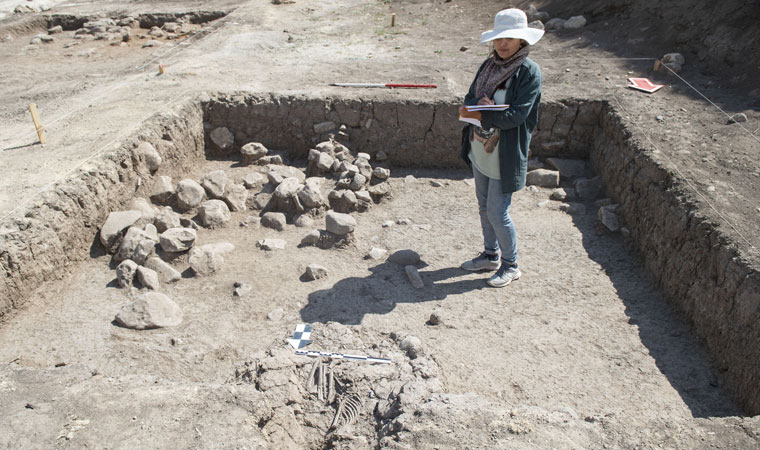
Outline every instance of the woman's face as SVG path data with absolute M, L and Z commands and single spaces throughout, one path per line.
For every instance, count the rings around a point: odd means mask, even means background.
M 507 38 L 494 39 L 494 48 L 500 58 L 507 59 L 514 55 L 520 48 L 521 44 L 521 39 Z

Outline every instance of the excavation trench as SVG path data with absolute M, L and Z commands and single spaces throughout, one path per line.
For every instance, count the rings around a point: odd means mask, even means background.
M 396 168 L 441 168 L 464 167 L 457 154 L 462 128 L 455 125 L 456 102 L 423 103 L 347 98 L 323 98 L 235 93 L 210 95 L 181 105 L 171 113 L 153 116 L 136 134 L 95 161 L 86 162 L 75 175 L 47 190 L 23 216 L 0 223 L 0 316 L 22 307 L 35 289 L 47 282 L 65 278 L 69 268 L 99 252 L 98 231 L 110 211 L 121 210 L 134 196 L 148 197 L 158 175 L 178 180 L 205 160 L 238 159 L 241 145 L 254 141 L 284 152 L 289 158 L 305 160 L 314 146 L 332 137 L 353 149 L 375 156 L 382 151 L 387 155 L 387 165 Z M 615 108 L 606 102 L 570 99 L 542 104 L 540 122 L 531 146 L 532 157 L 587 159 L 596 174 L 603 178 L 606 196 L 620 205 L 617 212 L 641 261 L 676 310 L 687 320 L 711 356 L 730 394 L 748 414 L 760 414 L 760 319 L 760 276 L 705 214 L 695 206 L 682 182 L 659 161 L 656 154 L 634 141 L 628 127 Z M 152 174 L 143 154 L 135 150 L 142 141 L 153 145 L 163 160 L 160 170 Z M 234 142 L 222 149 L 210 135 L 220 127 L 231 131 Z

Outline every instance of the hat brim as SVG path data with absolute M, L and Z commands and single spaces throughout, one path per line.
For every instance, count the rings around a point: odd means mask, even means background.
M 518 28 L 520 29 L 503 30 L 505 31 L 490 30 L 481 34 L 481 44 L 489 42 L 496 39 L 509 38 L 525 40 L 529 45 L 533 45 L 539 41 L 544 34 L 544 30 L 536 28 Z

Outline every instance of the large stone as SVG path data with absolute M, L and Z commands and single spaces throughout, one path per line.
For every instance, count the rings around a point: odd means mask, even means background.
M 244 145 L 241 149 L 241 163 L 244 165 L 249 165 L 254 164 L 268 153 L 268 149 L 262 144 L 257 142 L 252 142 Z
M 358 173 L 353 176 L 348 188 L 354 191 L 362 190 L 367 181 L 367 177 L 360 173 Z
M 252 172 L 245 175 L 243 182 L 244 186 L 249 189 L 253 189 L 257 188 L 267 182 L 267 177 L 262 174 L 263 173 L 257 172 Z
M 154 182 L 153 188 L 150 196 L 151 200 L 159 204 L 167 204 L 175 194 L 176 190 L 173 184 L 171 177 L 165 176 L 158 176 Z
M 578 159 L 558 158 L 551 157 L 546 159 L 546 163 L 552 168 L 560 172 L 560 177 L 567 178 L 579 178 L 587 176 L 586 161 Z
M 240 184 L 235 184 L 227 186 L 223 199 L 229 207 L 230 211 L 237 212 L 246 210 L 246 204 L 248 196 L 248 192 L 244 185 Z
M 159 280 L 157 272 L 149 268 L 142 266 L 138 266 L 136 272 L 137 278 L 141 285 L 145 288 L 152 290 L 158 290 L 160 286 Z
M 531 171 L 527 173 L 526 182 L 527 185 L 532 185 L 549 188 L 555 188 L 559 186 L 560 176 L 560 172 L 544 169 L 536 169 L 538 170 Z
M 306 178 L 306 174 L 301 170 L 295 167 L 288 165 L 283 165 L 271 164 L 267 166 L 268 172 L 275 172 L 279 174 L 283 179 L 288 178 L 294 178 L 298 179 L 299 183 L 303 183 Z
M 415 336 L 409 336 L 404 338 L 399 345 L 400 349 L 406 352 L 407 356 L 411 359 L 415 359 L 418 357 L 423 355 L 423 348 L 420 339 Z
M 171 228 L 163 232 L 159 237 L 159 242 L 162 249 L 166 252 L 173 253 L 185 251 L 192 247 L 197 237 L 197 232 L 191 228 Z
M 568 20 L 564 22 L 563 27 L 565 29 L 578 29 L 583 27 L 588 23 L 584 16 L 571 16 Z
M 224 263 L 224 260 L 221 254 L 215 251 L 213 247 L 203 246 L 191 248 L 189 255 L 189 263 L 191 268 L 195 275 L 206 276 L 220 271 Z
M 201 181 L 201 186 L 202 186 L 210 199 L 218 199 L 224 196 L 226 186 L 228 181 L 226 173 L 222 170 L 216 170 L 205 175 Z
M 228 207 L 223 201 L 214 199 L 215 200 L 209 200 L 201 204 L 199 211 L 199 217 L 203 226 L 210 228 L 217 228 L 225 225 L 231 220 L 231 215 Z
M 278 231 L 284 231 L 287 221 L 286 217 L 284 213 L 276 212 L 266 212 L 261 218 L 261 226 L 274 229 Z
M 120 287 L 124 288 L 131 286 L 137 270 L 139 266 L 134 261 L 130 260 L 123 261 L 117 266 L 116 271 L 117 281 Z
M 118 324 L 124 327 L 139 330 L 150 329 L 180 325 L 183 319 L 183 315 L 179 306 L 166 295 L 158 292 L 147 292 L 138 296 L 135 301 L 123 307 L 120 312 L 116 315 L 115 320 Z
M 615 232 L 620 229 L 619 221 L 616 212 L 618 205 L 613 204 L 600 207 L 598 211 L 598 219 L 609 231 Z
M 181 228 L 181 216 L 177 213 L 170 207 L 166 206 L 158 212 L 154 220 L 154 224 L 156 227 L 158 232 L 162 233 L 171 228 Z
M 175 269 L 170 265 L 157 256 L 151 256 L 145 260 L 145 267 L 154 270 L 165 283 L 171 283 L 181 280 L 181 273 Z
M 178 183 L 176 190 L 177 204 L 178 208 L 183 211 L 187 211 L 200 205 L 204 199 L 205 191 L 203 187 L 195 181 L 191 179 L 184 179 Z
M 268 251 L 278 249 L 284 249 L 286 244 L 286 240 L 281 239 L 266 238 L 268 239 L 259 240 L 256 245 L 262 249 Z
M 289 177 L 284 179 L 277 187 L 274 192 L 275 196 L 281 199 L 285 199 L 296 196 L 298 192 L 302 187 L 301 181 L 294 177 Z
M 313 183 L 307 183 L 305 187 L 298 192 L 298 197 L 302 204 L 307 208 L 318 208 L 324 204 L 324 200 L 321 194 L 320 188 Z
M 319 241 L 321 234 L 319 230 L 313 230 L 303 237 L 300 243 L 301 246 L 313 245 L 317 243 Z
M 142 229 L 133 226 L 128 229 L 120 245 L 118 250 L 114 256 L 114 261 L 123 261 L 127 259 L 131 259 L 138 264 L 143 264 L 147 257 L 153 253 L 156 242 L 151 237 L 149 233 Z
M 327 153 L 319 153 L 316 159 L 316 165 L 319 171 L 324 172 L 331 170 L 335 160 L 332 156 Z
M 326 215 L 326 230 L 331 233 L 341 236 L 353 232 L 357 224 L 355 219 L 351 215 L 329 211 Z
M 162 158 L 152 144 L 146 142 L 142 142 L 137 146 L 137 151 L 143 158 L 150 172 L 153 173 L 158 170 L 162 163 Z
M 156 208 L 149 204 L 147 200 L 141 197 L 138 197 L 133 199 L 128 203 L 127 208 L 130 210 L 139 210 L 142 214 L 140 221 L 148 223 L 153 222 L 157 213 Z
M 213 130 L 212 130 L 209 136 L 211 140 L 215 145 L 221 149 L 226 149 L 231 147 L 234 143 L 234 135 L 230 130 L 225 127 L 219 127 Z
M 416 265 L 421 261 L 420 255 L 416 252 L 410 249 L 403 249 L 396 251 L 389 256 L 388 260 L 397 264 L 405 266 L 410 265 Z
M 376 185 L 370 186 L 368 189 L 368 191 L 373 198 L 379 199 L 386 196 L 390 193 L 390 184 L 387 182 L 383 182 Z
M 109 251 L 114 251 L 114 246 L 118 244 L 118 239 L 122 232 L 130 227 L 138 221 L 142 216 L 142 212 L 138 210 L 131 210 L 127 211 L 117 211 L 109 213 L 107 218 L 100 231 L 100 241 L 105 248 Z
M 390 175 L 390 170 L 382 167 L 375 167 L 373 171 L 373 176 L 378 179 L 382 180 L 386 180 Z

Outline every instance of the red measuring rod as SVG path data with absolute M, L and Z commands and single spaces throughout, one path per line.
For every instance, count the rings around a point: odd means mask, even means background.
M 384 83 L 330 83 L 331 86 L 348 87 L 375 88 L 437 88 L 437 86 L 433 84 L 406 84 Z

